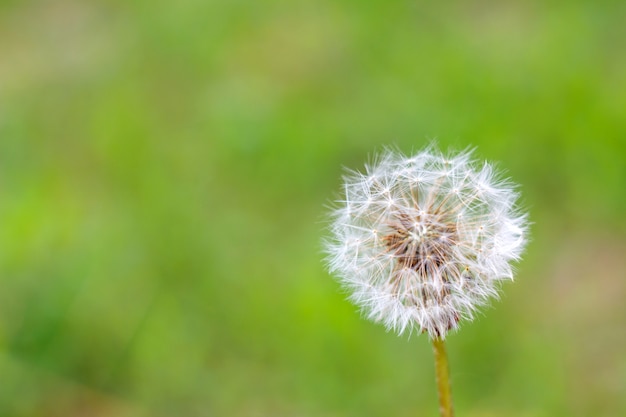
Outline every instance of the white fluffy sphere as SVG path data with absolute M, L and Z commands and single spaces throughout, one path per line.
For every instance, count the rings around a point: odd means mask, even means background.
M 351 172 L 344 180 L 344 197 L 332 212 L 331 237 L 326 243 L 327 262 L 330 270 L 350 293 L 351 300 L 360 307 L 368 318 L 402 334 L 414 330 L 427 333 L 433 338 L 444 338 L 449 331 L 457 328 L 461 319 L 472 319 L 477 308 L 498 295 L 499 281 L 513 279 L 511 262 L 519 259 L 526 242 L 527 218 L 516 206 L 517 194 L 513 185 L 499 178 L 490 164 L 479 164 L 472 160 L 470 151 L 447 157 L 431 148 L 409 157 L 395 151 L 386 151 L 367 167 L 365 173 Z

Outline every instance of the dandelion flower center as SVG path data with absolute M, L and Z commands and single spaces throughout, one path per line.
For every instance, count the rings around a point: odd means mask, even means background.
M 422 219 L 416 218 L 412 219 L 407 215 L 399 215 L 388 223 L 390 233 L 383 237 L 390 253 L 395 256 L 397 267 L 402 268 L 408 267 L 425 276 L 428 267 L 438 267 L 445 263 L 451 256 L 452 250 L 451 246 L 454 241 L 456 227 L 454 223 L 442 221 L 436 218 L 432 219 Z

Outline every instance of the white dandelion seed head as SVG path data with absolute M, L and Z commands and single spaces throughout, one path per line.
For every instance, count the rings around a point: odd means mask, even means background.
M 461 319 L 471 320 L 479 307 L 485 305 L 490 298 L 497 297 L 500 281 L 514 279 L 511 262 L 519 259 L 525 245 L 528 225 L 527 218 L 516 206 L 518 195 L 511 183 L 501 179 L 489 163 L 479 164 L 472 159 L 470 151 L 446 156 L 431 147 L 408 158 L 397 151 L 387 150 L 366 167 L 366 172 L 352 172 L 344 178 L 343 198 L 333 210 L 329 239 L 325 244 L 328 267 L 350 294 L 350 298 L 370 320 L 381 323 L 400 334 L 415 330 L 428 333 L 431 338 L 444 338 L 449 331 L 457 329 Z

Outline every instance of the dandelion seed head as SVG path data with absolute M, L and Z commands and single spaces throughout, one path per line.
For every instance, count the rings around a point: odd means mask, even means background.
M 352 301 L 360 307 L 366 317 L 400 334 L 415 331 L 428 333 L 431 338 L 444 338 L 449 331 L 457 329 L 461 320 L 472 320 L 479 308 L 498 295 L 499 282 L 513 279 L 512 262 L 518 261 L 526 243 L 527 216 L 519 211 L 516 202 L 518 195 L 513 185 L 499 177 L 491 165 L 476 163 L 468 151 L 453 155 L 443 155 L 432 147 L 410 157 L 391 150 L 385 151 L 366 167 L 366 173 L 352 172 L 344 178 L 344 196 L 332 212 L 329 240 L 325 244 L 329 269 L 349 293 Z

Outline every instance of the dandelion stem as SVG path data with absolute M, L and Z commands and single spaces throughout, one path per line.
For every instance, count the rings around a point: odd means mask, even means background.
M 435 366 L 436 376 L 439 398 L 439 408 L 441 417 L 453 417 L 453 411 L 449 375 L 448 361 L 444 341 L 438 337 L 432 340 L 435 358 Z

